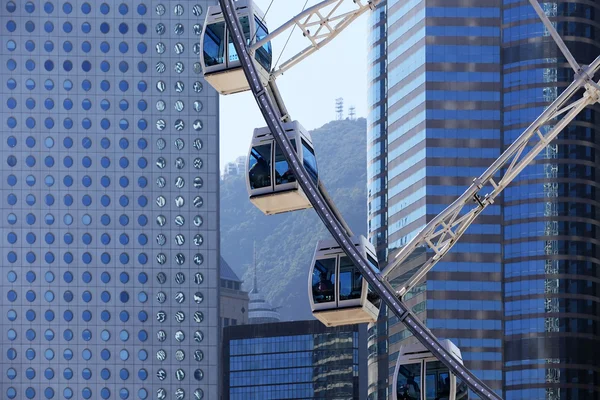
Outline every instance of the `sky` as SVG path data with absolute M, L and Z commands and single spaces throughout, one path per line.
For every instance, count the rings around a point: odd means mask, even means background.
M 309 131 L 335 119 L 335 99 L 340 97 L 344 98 L 345 118 L 350 106 L 356 107 L 356 117 L 366 117 L 367 103 L 367 12 L 323 48 L 302 61 L 277 79 L 278 86 L 292 119 L 297 120 Z M 220 97 L 220 161 L 221 167 L 238 156 L 247 154 L 254 128 L 266 126 L 252 95 L 248 92 Z M 270 31 L 275 29 L 302 11 L 305 0 L 274 0 L 265 19 Z M 308 39 L 304 38 L 300 30 L 296 27 L 280 60 L 279 65 L 309 45 Z M 273 62 L 277 60 L 289 35 L 290 29 L 273 40 Z M 272 0 L 254 0 L 264 13 Z M 307 7 L 316 4 L 319 0 L 309 0 Z

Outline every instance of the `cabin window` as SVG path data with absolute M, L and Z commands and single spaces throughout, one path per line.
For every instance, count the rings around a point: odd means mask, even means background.
M 225 41 L 225 22 L 217 22 L 219 23 L 210 24 L 206 29 L 204 40 L 204 46 L 203 51 L 204 61 L 206 66 L 212 66 L 224 63 Z
M 443 398 L 450 398 L 450 375 L 447 367 L 445 367 L 440 361 L 434 361 L 430 362 L 426 362 L 426 369 L 425 396 L 426 400 L 433 400 Z
M 371 267 L 371 268 L 374 272 L 379 273 L 380 271 L 378 265 L 378 263 L 371 255 L 367 254 L 367 260 L 369 263 Z
M 257 49 L 255 55 L 256 59 L 259 63 L 265 70 L 270 71 L 272 62 L 272 53 L 271 42 L 269 41 Z M 263 39 L 268 35 L 268 31 L 264 24 L 255 16 L 255 21 L 257 29 L 256 32 L 256 43 Z
M 335 301 L 335 284 L 334 286 L 335 278 L 336 258 L 327 258 L 329 259 L 316 260 L 314 270 L 313 268 L 312 285 L 313 300 L 315 304 Z
M 281 146 L 276 145 L 275 158 L 275 170 L 276 184 L 278 185 L 296 182 L 296 178 L 285 157 L 280 147 Z M 292 139 L 290 142 L 295 150 L 295 140 Z
M 251 189 L 258 189 L 272 186 L 271 185 L 271 144 L 266 144 L 253 147 L 251 151 L 248 166 L 249 180 Z
M 303 155 L 303 161 L 304 167 L 307 173 L 316 184 L 318 181 L 318 172 L 316 158 L 313 149 L 308 145 L 304 139 L 302 139 Z
M 245 38 L 246 45 L 249 45 L 250 41 L 250 33 L 249 18 L 246 16 L 239 18 Z M 229 58 L 229 62 L 235 62 L 239 61 L 239 57 L 235 48 L 230 34 L 229 36 L 229 46 L 228 50 Z
M 342 256 L 340 259 L 339 288 L 339 301 L 347 300 L 360 299 L 362 292 L 362 284 L 363 280 L 362 275 L 357 267 L 352 262 L 350 258 L 346 256 Z
M 397 399 L 411 399 L 417 400 L 421 399 L 421 363 L 417 363 L 413 364 L 409 364 L 400 366 L 397 383 Z
M 371 285 L 369 285 L 368 288 L 367 300 L 369 301 L 377 307 L 379 308 L 381 303 L 381 300 L 378 294 L 373 290 Z M 367 260 L 369 263 L 369 265 L 374 272 L 379 273 L 380 271 L 378 267 L 378 263 L 371 255 L 367 254 Z

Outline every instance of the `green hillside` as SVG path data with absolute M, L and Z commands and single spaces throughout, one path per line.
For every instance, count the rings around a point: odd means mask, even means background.
M 308 271 L 316 244 L 316 240 L 330 237 L 315 212 L 311 209 L 267 217 L 249 202 L 243 175 L 227 179 L 221 183 L 221 254 L 245 282 L 244 288 L 249 291 L 253 272 L 248 268 L 252 263 L 253 241 L 256 241 L 259 289 L 274 306 L 281 306 L 282 317 L 288 320 L 310 319 L 311 315 L 307 295 Z M 312 132 L 320 172 L 320 176 L 334 201 L 355 234 L 366 234 L 366 119 L 359 119 L 354 121 L 345 120 L 331 122 Z

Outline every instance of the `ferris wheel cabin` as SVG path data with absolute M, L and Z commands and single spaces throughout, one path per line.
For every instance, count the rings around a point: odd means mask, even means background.
M 204 79 L 221 94 L 226 95 L 249 90 L 249 86 L 243 71 L 236 51 L 226 25 L 220 6 L 209 6 L 201 36 L 201 46 L 203 53 L 200 59 L 203 71 Z M 246 39 L 246 46 L 250 46 L 268 36 L 268 30 L 264 21 L 264 15 L 251 0 L 236 0 L 236 11 Z M 266 43 L 255 51 L 255 65 L 263 86 L 267 86 L 272 62 L 272 53 L 271 42 Z
M 467 385 L 450 372 L 440 361 L 420 343 L 401 346 L 394 373 L 393 381 L 392 400 L 468 400 L 468 389 Z M 442 346 L 462 362 L 461 350 L 449 340 L 441 340 Z
M 276 143 L 269 127 L 255 129 L 248 157 L 246 180 L 250 201 L 265 214 L 269 215 L 309 208 L 312 206 L 300 186 L 295 175 L 287 162 L 281 149 Z M 296 121 L 283 124 L 287 136 L 303 164 L 308 175 L 318 186 L 318 168 L 310 134 Z
M 345 254 L 336 241 L 331 239 L 318 242 L 309 276 L 308 289 L 311 308 L 314 316 L 328 327 L 355 324 L 376 322 L 379 313 L 380 301 L 379 295 L 373 292 L 359 270 Z M 378 265 L 374 248 L 364 236 L 354 236 L 352 240 L 356 248 L 369 262 L 374 269 L 378 272 Z

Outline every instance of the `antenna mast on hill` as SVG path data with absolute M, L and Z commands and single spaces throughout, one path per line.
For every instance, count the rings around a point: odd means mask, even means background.
M 350 106 L 349 109 L 349 119 L 351 120 L 355 120 L 355 114 L 356 114 L 355 110 L 355 106 Z
M 336 120 L 342 120 L 343 118 L 344 105 L 343 104 L 343 98 L 340 97 L 335 100 L 336 102 Z

